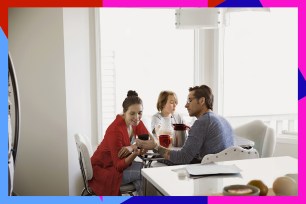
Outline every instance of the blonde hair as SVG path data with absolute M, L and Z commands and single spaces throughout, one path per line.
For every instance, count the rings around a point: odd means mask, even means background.
M 156 105 L 158 111 L 162 111 L 162 110 L 165 106 L 167 102 L 169 96 L 171 96 L 171 95 L 175 97 L 175 103 L 178 104 L 178 100 L 176 94 L 174 92 L 170 91 L 164 91 L 160 92 L 157 103 L 157 107 Z

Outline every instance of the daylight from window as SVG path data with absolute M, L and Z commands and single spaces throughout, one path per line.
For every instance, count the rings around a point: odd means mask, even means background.
M 297 74 L 298 70 L 297 47 L 298 43 L 297 38 L 297 9 L 289 9 L 271 8 L 269 12 L 254 12 L 250 11 L 244 12 L 234 12 L 230 14 L 230 23 L 225 29 L 224 52 L 224 116 L 230 116 L 261 115 L 288 114 L 297 113 Z
M 122 112 L 122 103 L 126 96 L 128 90 L 136 90 L 143 101 L 144 107 L 143 115 L 151 117 L 157 111 L 156 105 L 159 93 L 163 90 L 170 90 L 175 92 L 178 97 L 178 101 L 177 112 L 181 113 L 187 116 L 189 114 L 184 107 L 188 94 L 188 87 L 193 86 L 194 66 L 194 34 L 193 30 L 179 30 L 175 28 L 175 9 L 100 9 L 101 56 L 102 94 L 102 106 L 105 117 L 109 114 L 108 118 L 104 118 L 104 127 L 113 120 L 114 114 L 118 114 Z

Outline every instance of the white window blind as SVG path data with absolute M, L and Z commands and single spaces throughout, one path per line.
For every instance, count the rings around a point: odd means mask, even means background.
M 115 52 L 113 51 L 103 51 L 101 57 L 101 96 L 102 102 L 101 100 L 102 108 L 102 130 L 105 131 L 106 129 L 111 123 L 114 119 L 116 115 L 116 79 Z

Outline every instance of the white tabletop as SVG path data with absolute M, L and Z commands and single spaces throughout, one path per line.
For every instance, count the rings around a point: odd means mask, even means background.
M 187 165 L 171 166 L 142 169 L 142 175 L 164 195 L 182 195 L 186 196 L 197 195 L 209 195 L 222 193 L 224 186 L 235 184 L 247 184 L 250 180 L 257 179 L 261 180 L 270 188 L 272 188 L 273 183 L 276 178 L 289 173 L 298 174 L 298 163 L 297 159 L 290 157 L 271 157 L 269 158 L 265 158 L 229 161 L 223 162 L 219 162 L 216 164 L 234 164 L 242 170 L 239 175 L 213 176 L 208 176 L 196 179 L 190 178 L 187 176 L 179 179 L 178 172 L 172 170 L 182 169 Z M 196 166 L 201 164 L 192 164 Z M 185 173 L 184 169 L 180 171 Z

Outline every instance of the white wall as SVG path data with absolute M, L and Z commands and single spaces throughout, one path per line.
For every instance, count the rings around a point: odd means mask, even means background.
M 14 8 L 9 10 L 9 48 L 16 70 L 20 92 L 21 114 L 21 128 L 14 182 L 14 191 L 21 195 L 79 195 L 82 185 L 76 150 L 73 135 L 79 133 L 90 136 L 92 132 L 91 117 L 91 84 L 90 77 L 94 74 L 90 73 L 91 67 L 89 32 L 89 9 L 81 9 L 73 10 L 59 8 L 37 9 Z
M 91 52 L 90 36 L 94 33 L 90 33 L 90 27 L 89 23 L 90 15 L 91 14 L 89 9 L 77 8 L 68 8 L 63 10 L 64 18 L 64 30 L 65 52 L 65 62 L 66 84 L 67 124 L 69 167 L 69 182 L 70 186 L 69 191 L 69 195 L 75 195 L 75 193 L 80 194 L 80 186 L 82 185 L 82 181 L 77 178 L 80 178 L 79 164 L 74 161 L 77 157 L 74 137 L 75 133 L 80 133 L 84 136 L 87 136 L 89 141 L 92 134 L 91 125 L 93 121 L 91 117 L 91 112 L 95 110 L 95 106 L 91 104 L 91 90 L 96 90 L 95 86 L 91 87 L 91 76 L 95 79 L 95 74 L 91 75 L 90 71 L 90 65 L 94 63 L 91 57 L 96 55 Z
M 290 156 L 298 159 L 298 138 L 297 136 L 289 135 L 288 136 L 284 135 L 278 135 L 274 155 L 272 156 Z

